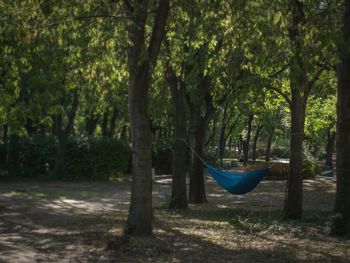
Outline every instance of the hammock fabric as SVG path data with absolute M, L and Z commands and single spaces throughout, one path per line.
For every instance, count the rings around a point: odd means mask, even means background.
M 267 168 L 253 170 L 246 172 L 228 172 L 220 170 L 212 166 L 205 164 L 208 171 L 219 185 L 226 190 L 232 194 L 241 195 L 251 191 L 255 188 L 267 173 L 269 169 Z

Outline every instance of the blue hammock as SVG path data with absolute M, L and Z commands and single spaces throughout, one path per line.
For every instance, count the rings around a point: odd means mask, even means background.
M 205 164 L 208 171 L 219 185 L 226 190 L 232 194 L 241 195 L 251 191 L 255 188 L 267 173 L 269 169 L 267 168 L 259 169 L 241 173 L 236 172 L 228 172 L 220 170 L 212 166 Z

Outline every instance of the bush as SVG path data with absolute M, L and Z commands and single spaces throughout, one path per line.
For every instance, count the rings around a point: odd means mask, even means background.
M 308 159 L 305 159 L 303 163 L 303 177 L 304 179 L 313 178 L 320 173 L 320 168 L 316 161 Z
M 275 162 L 271 163 L 261 162 L 257 162 L 257 163 L 248 167 L 248 169 L 257 169 L 261 168 L 270 167 L 269 171 L 266 178 L 268 180 L 285 180 L 288 178 L 289 172 L 289 163 L 281 163 Z M 316 161 L 310 160 L 304 160 L 303 165 L 303 179 L 314 178 L 317 174 L 321 173 L 318 165 Z
M 158 174 L 170 174 L 172 171 L 172 144 L 170 141 L 164 140 L 158 140 L 153 143 L 152 148 L 152 165 L 155 169 Z
M 131 153 L 129 146 L 125 142 L 108 138 L 70 138 L 68 141 L 66 157 L 66 162 L 68 174 L 60 179 L 69 180 L 83 179 L 106 180 L 118 176 L 123 173 L 127 169 Z M 23 138 L 20 147 L 20 173 L 22 177 L 28 178 L 49 177 L 54 169 L 58 144 L 55 137 L 45 137 Z M 0 147 L 0 155 L 5 155 L 5 151 Z M 5 165 L 1 163 L 1 169 Z M 6 160 L 4 156 L 1 160 Z
M 288 158 L 290 157 L 290 153 L 288 149 L 284 147 L 273 147 L 271 150 L 271 156 L 274 158 Z
M 101 138 L 88 138 L 70 139 L 68 144 L 67 157 L 67 166 L 69 179 L 90 179 L 107 180 L 112 177 L 120 176 L 127 168 L 131 151 L 128 145 L 124 142 L 107 138 L 99 137 Z
M 248 167 L 248 169 L 256 169 L 270 167 L 266 178 L 264 179 L 271 180 L 286 180 L 288 176 L 289 172 L 289 164 L 287 163 L 281 163 L 275 162 L 271 163 L 261 162 L 257 162 L 257 163 Z
M 23 139 L 20 148 L 21 173 L 23 177 L 36 178 L 34 177 L 48 176 L 50 172 L 50 167 L 52 168 L 54 166 L 56 150 L 56 143 L 54 137 L 36 137 L 30 138 Z

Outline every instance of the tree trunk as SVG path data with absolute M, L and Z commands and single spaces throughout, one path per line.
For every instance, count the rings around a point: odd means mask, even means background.
M 265 161 L 268 162 L 270 161 L 271 156 L 271 152 L 272 140 L 274 133 L 274 127 L 272 127 L 269 134 L 268 138 L 267 145 L 265 153 Z
M 102 123 L 101 128 L 101 132 L 103 137 L 108 137 L 108 123 L 109 111 L 107 108 L 103 115 Z
M 134 2 L 133 6 L 127 6 L 133 21 L 129 24 L 128 33 L 130 46 L 128 50 L 129 82 L 129 113 L 131 129 L 132 151 L 132 176 L 131 199 L 125 234 L 143 236 L 147 236 L 152 234 L 152 221 L 153 217 L 152 200 L 151 150 L 151 136 L 148 112 L 148 93 L 150 85 L 151 75 L 159 54 L 161 44 L 165 34 L 165 27 L 169 9 L 169 0 L 160 0 L 157 10 L 151 37 L 147 49 L 145 42 L 145 30 L 148 11 L 148 1 L 139 2 Z
M 256 152 L 257 144 L 260 134 L 261 131 L 263 126 L 259 123 L 254 136 L 253 143 L 253 161 L 255 164 L 256 160 Z
M 61 179 L 66 177 L 68 173 L 66 163 L 66 159 L 68 140 L 69 136 L 71 135 L 73 130 L 76 113 L 78 108 L 79 100 L 79 94 L 77 88 L 73 93 L 72 103 L 69 112 L 66 113 L 68 121 L 65 127 L 63 127 L 63 116 L 60 114 L 55 116 L 54 120 L 56 131 L 55 133 L 58 140 L 58 146 L 56 154 L 55 166 L 53 172 L 53 177 L 56 178 Z
M 193 133 L 194 139 L 194 149 L 197 154 L 202 157 L 203 156 L 203 152 L 205 136 L 209 121 L 213 113 L 213 109 L 212 98 L 209 90 L 211 78 L 207 75 L 203 76 L 199 87 L 200 95 L 199 104 L 191 104 L 190 107 L 192 116 L 191 117 L 191 129 Z M 194 203 L 202 203 L 207 202 L 205 191 L 203 162 L 194 154 L 192 154 L 192 158 L 190 180 L 189 198 L 189 202 Z M 202 117 L 201 108 L 205 105 L 205 115 Z
M 144 73 L 135 78 L 129 80 L 129 110 L 131 125 L 132 153 L 132 193 L 128 221 L 128 227 L 127 231 L 129 234 L 144 235 L 148 235 L 152 233 L 152 219 L 153 215 L 152 206 L 152 186 L 151 163 L 151 135 L 149 123 L 148 110 L 149 69 L 144 69 Z
M 244 162 L 244 165 L 246 165 L 248 161 L 249 153 L 249 147 L 251 135 L 252 125 L 252 123 L 254 115 L 252 114 L 250 114 L 248 119 L 247 134 L 246 140 L 243 143 Z
M 325 165 L 331 167 L 329 168 L 333 169 L 332 155 L 334 150 L 335 140 L 336 133 L 331 131 L 332 130 L 328 130 L 327 137 L 326 155 L 326 160 Z
M 97 126 L 99 119 L 99 115 L 91 115 L 86 118 L 86 132 L 88 135 L 89 136 L 93 136 L 97 127 Z
M 292 6 L 292 23 L 289 36 L 292 47 L 293 57 L 291 62 L 290 75 L 291 103 L 290 101 L 291 113 L 291 129 L 289 174 L 287 182 L 287 193 L 284 208 L 285 217 L 293 219 L 297 219 L 301 218 L 303 209 L 303 192 L 302 169 L 303 164 L 302 155 L 302 148 L 304 135 L 305 109 L 309 90 L 305 63 L 302 51 L 303 49 L 304 34 L 301 29 L 305 22 L 303 3 L 299 0 L 291 0 Z
M 204 177 L 203 173 L 204 171 L 202 162 L 197 156 L 193 154 L 192 157 L 191 174 L 190 178 L 189 201 L 191 203 L 202 203 L 207 202 L 205 191 Z M 206 120 L 198 114 L 196 121 L 194 136 L 194 150 L 199 156 L 203 156 L 203 147 L 205 136 Z
M 125 141 L 125 142 L 129 142 L 128 135 L 128 126 L 124 125 L 121 130 L 119 139 Z
M 350 44 L 350 0 L 344 0 L 345 4 L 343 34 L 343 38 L 339 46 L 340 63 L 337 69 L 338 84 L 337 91 L 337 124 L 336 147 L 336 152 L 337 160 L 336 164 L 337 182 L 337 188 L 335 206 L 335 215 L 332 227 L 332 233 L 339 235 L 350 235 L 350 155 L 350 73 L 350 52 L 349 48 Z
M 223 117 L 221 122 L 220 125 L 219 142 L 219 146 L 218 144 L 219 150 L 219 155 L 220 165 L 223 166 L 223 159 L 225 152 L 226 140 L 225 135 L 226 129 L 227 123 L 226 125 L 227 117 L 227 104 L 224 109 Z
M 33 122 L 31 118 L 27 118 L 26 120 L 26 124 L 24 125 L 26 130 L 29 137 L 31 137 L 35 136 L 37 128 L 36 130 L 36 127 L 33 126 Z
M 167 77 L 172 97 L 174 116 L 174 148 L 172 156 L 172 174 L 173 172 L 172 181 L 172 191 L 171 200 L 169 204 L 169 208 L 184 209 L 188 207 L 187 199 L 186 182 L 186 144 L 181 140 L 185 140 L 186 136 L 186 122 L 185 99 L 185 89 L 184 85 L 176 76 L 172 69 L 168 67 Z
M 288 189 L 287 196 L 285 203 L 284 211 L 286 218 L 297 219 L 301 218 L 302 214 L 303 206 L 303 188 L 302 171 L 303 167 L 302 152 L 302 148 L 304 135 L 305 105 L 302 96 L 298 91 L 292 93 L 291 124 L 290 156 L 289 175 L 287 184 Z
M 111 138 L 113 138 L 115 133 L 116 126 L 116 122 L 118 114 L 118 109 L 116 105 L 113 109 L 112 118 L 111 116 L 110 124 L 110 128 L 108 132 L 108 136 Z

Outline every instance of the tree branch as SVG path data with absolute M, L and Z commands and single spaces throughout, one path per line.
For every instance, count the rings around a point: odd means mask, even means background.
M 311 91 L 311 90 L 321 75 L 325 69 L 326 68 L 322 67 L 318 69 L 318 70 L 312 79 L 309 81 L 307 86 L 306 89 L 304 96 L 304 100 L 306 97 L 307 99 L 309 95 Z
M 156 15 L 151 38 L 149 44 L 148 51 L 150 63 L 153 67 L 155 63 L 160 50 L 162 41 L 165 35 L 165 31 L 166 21 L 168 16 L 170 3 L 170 0 L 160 0 L 156 13 Z
M 282 68 L 275 72 L 269 75 L 269 78 L 274 78 L 276 77 L 287 69 L 290 65 L 290 63 L 287 63 L 287 64 L 282 67 Z
M 288 95 L 281 90 L 272 86 L 269 86 L 269 89 L 274 91 L 278 94 L 282 96 L 287 102 L 290 106 L 292 103 L 292 102 Z

